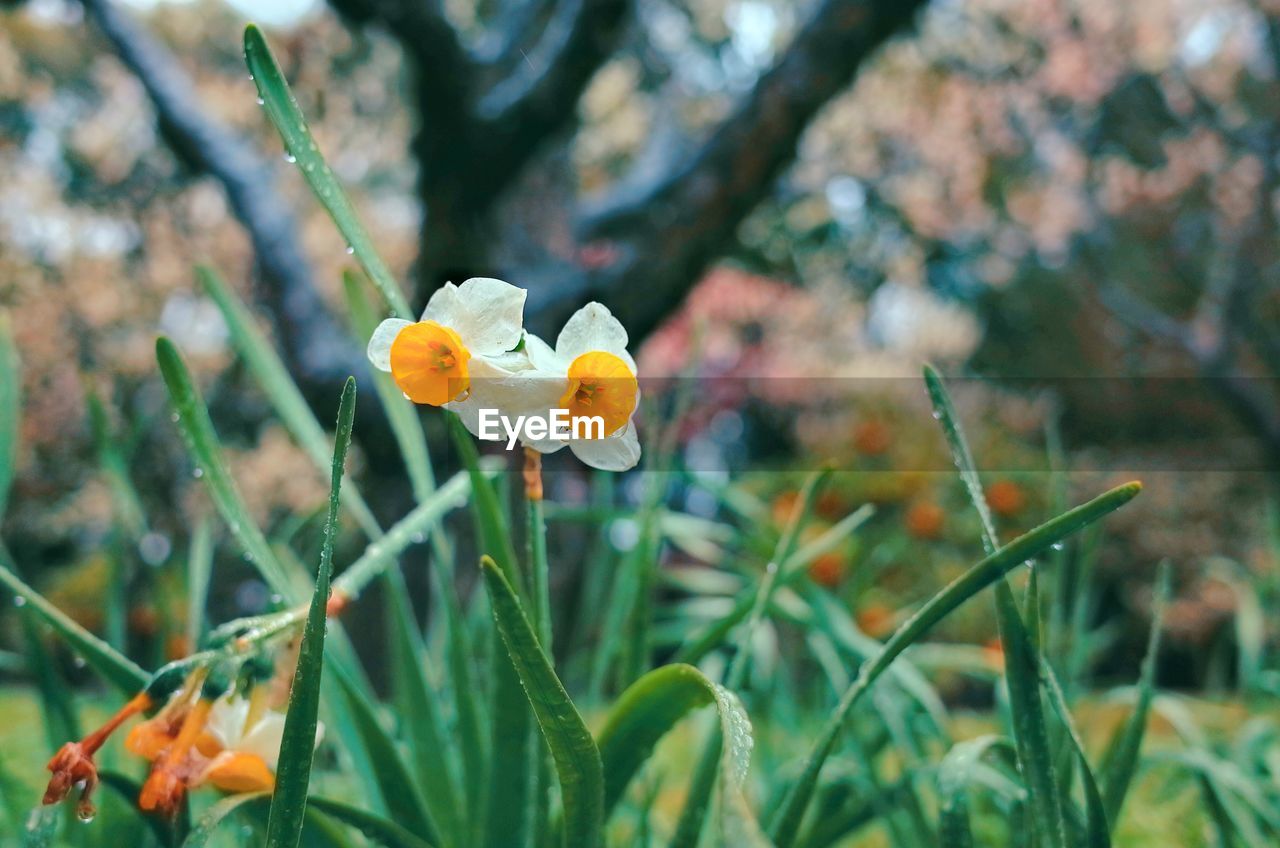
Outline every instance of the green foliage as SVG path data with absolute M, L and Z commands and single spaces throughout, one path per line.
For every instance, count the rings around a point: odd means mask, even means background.
M 284 533 L 254 524 L 196 384 L 173 343 L 160 338 L 156 355 L 180 434 L 226 529 L 285 606 L 206 628 L 207 593 L 220 574 L 217 529 L 199 520 L 185 539 L 186 634 L 205 648 L 154 673 L 95 635 L 22 580 L 8 552 L 0 546 L 0 582 L 24 601 L 23 620 L 43 622 L 121 694 L 148 690 L 160 703 L 192 676 L 279 658 L 299 638 L 274 794 L 193 795 L 192 828 L 180 817 L 168 832 L 126 810 L 121 831 L 83 829 L 67 842 L 90 847 L 151 839 L 190 846 L 233 844 L 232 821 L 269 846 L 379 844 L 401 848 L 542 848 L 669 844 L 822 848 L 872 837 L 899 846 L 1013 844 L 1091 848 L 1122 842 L 1124 811 L 1136 808 L 1152 771 L 1171 776 L 1158 789 L 1171 798 L 1197 794 L 1204 824 L 1225 844 L 1272 844 L 1280 833 L 1280 808 L 1274 790 L 1280 734 L 1264 717 L 1245 723 L 1230 746 L 1201 731 L 1185 702 L 1156 692 L 1155 669 L 1170 577 L 1162 571 L 1147 650 L 1130 709 L 1098 767 L 1087 749 L 1098 733 L 1081 707 L 1088 680 L 1090 550 L 1062 551 L 1063 543 L 1135 498 L 1141 486 L 1130 482 L 1068 510 L 1065 490 L 1054 490 L 1046 520 L 1002 544 L 973 457 L 941 378 L 929 368 L 924 381 L 977 521 L 973 565 L 937 590 L 920 571 L 923 605 L 896 620 L 883 644 L 859 626 L 846 601 L 809 570 L 824 556 L 860 546 L 874 510 L 858 504 L 817 519 L 827 471 L 810 476 L 781 521 L 740 480 L 716 484 L 680 474 L 668 444 L 636 507 L 615 506 L 611 480 L 599 477 L 591 506 L 577 509 L 528 500 L 521 546 L 507 495 L 454 415 L 445 413 L 462 470 L 437 486 L 417 414 L 382 374 L 374 378 L 403 459 L 414 500 L 383 526 L 343 467 L 352 431 L 355 389 L 349 381 L 341 400 L 333 446 L 247 307 L 210 269 L 199 270 L 201 284 L 223 313 L 237 351 L 295 441 L 330 474 L 329 501 L 317 547 L 312 516 L 292 516 Z M 316 147 L 261 33 L 248 29 L 245 53 L 272 123 L 371 278 L 398 314 L 408 308 Z M 381 702 L 341 628 L 325 619 L 330 600 L 351 604 L 378 578 L 385 614 L 369 644 L 382 647 L 392 710 Z M 986 588 L 994 589 L 1000 665 L 970 646 L 930 642 L 932 631 Z M 84 711 L 35 638 L 22 664 L 38 675 L 47 727 L 71 738 Z M 563 612 L 553 578 L 562 565 L 550 540 L 571 524 L 596 541 L 577 608 Z M 960 675 L 1007 694 L 1004 713 L 983 719 L 977 734 L 950 713 L 937 681 Z M 16 452 L 16 358 L 0 318 L 0 504 Z M 1266 686 L 1266 646 L 1256 597 L 1242 623 L 1241 680 L 1256 692 Z M 118 492 L 133 493 L 128 453 L 110 439 L 106 408 L 90 393 L 101 464 Z M 443 518 L 468 504 L 481 563 L 479 582 L 453 573 L 454 530 Z M 427 540 L 433 604 L 423 632 L 410 590 L 410 548 Z M 719 507 L 713 520 L 682 514 L 666 506 L 676 484 L 711 495 Z M 53 844 L 65 815 L 40 807 L 27 820 L 24 844 Z M 364 340 L 377 318 L 352 273 L 345 288 L 357 337 Z M 119 531 L 136 534 L 148 525 L 137 501 L 115 515 Z M 659 569 L 669 547 L 717 567 Z M 1148 739 L 1153 716 L 1176 728 L 1178 745 Z M 606 541 L 620 525 L 635 529 L 636 544 L 617 552 Z M 104 770 L 104 781 L 131 798 L 138 784 Z M 1035 561 L 1024 597 L 1009 575 Z M 684 661 L 650 668 L 657 654 Z M 874 550 L 860 559 L 873 579 Z M 319 551 L 314 582 L 304 566 Z
M 338 506 L 347 450 L 350 444 L 356 398 L 355 380 L 349 378 L 345 386 L 339 408 L 332 464 L 330 495 L 321 556 L 313 593 L 303 630 L 298 662 L 293 678 L 281 744 L 276 786 L 272 798 L 267 834 L 267 848 L 295 848 L 301 839 L 318 717 L 322 671 L 335 538 L 337 534 Z

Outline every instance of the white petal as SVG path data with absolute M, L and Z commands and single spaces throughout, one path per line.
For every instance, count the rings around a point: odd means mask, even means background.
M 446 408 L 456 412 L 469 432 L 481 439 L 480 410 L 495 410 L 498 416 L 506 416 L 514 427 L 517 416 L 539 415 L 545 416 L 567 389 L 566 377 L 529 370 L 513 372 L 495 366 L 492 360 L 484 358 L 473 358 L 470 376 L 470 391 L 465 399 L 447 404 Z M 491 414 L 488 420 L 496 423 L 490 424 L 489 434 L 497 434 L 497 440 L 505 441 L 507 437 L 501 423 Z
M 236 750 L 245 753 L 254 754 L 260 757 L 274 772 L 278 761 L 285 720 L 284 714 L 269 709 L 258 722 L 245 734 Z
M 598 440 L 573 440 L 568 443 L 575 455 L 586 464 L 597 469 L 609 471 L 625 471 L 637 466 L 641 455 L 641 450 L 633 420 L 620 435 Z
M 382 321 L 372 334 L 367 349 L 368 358 L 377 369 L 387 372 L 391 371 L 389 359 L 391 347 L 396 337 L 406 327 L 413 323 L 403 319 L 391 318 Z
M 217 700 L 210 711 L 206 726 L 207 730 L 216 738 L 223 748 L 236 749 L 240 743 L 249 709 L 249 703 L 244 697 L 226 696 Z
M 525 342 L 524 351 L 531 365 L 538 370 L 554 373 L 566 373 L 570 360 L 561 359 L 553 348 L 539 337 L 527 331 L 524 336 Z
M 455 321 L 450 325 L 473 354 L 495 356 L 511 350 L 519 344 L 522 332 L 523 310 L 526 297 L 525 290 L 493 278 L 470 278 L 457 288 Z
M 628 337 L 625 329 L 606 307 L 596 301 L 581 308 L 570 317 L 557 338 L 556 352 L 562 359 L 571 360 L 582 354 L 594 351 L 605 351 L 623 358 L 635 372 L 635 365 L 627 351 Z
M 424 310 L 421 320 L 430 320 L 456 330 L 456 325 L 461 311 L 458 295 L 459 287 L 449 281 L 435 291 L 431 296 Z
M 523 445 L 532 449 L 542 454 L 549 454 L 554 453 L 565 447 L 567 443 L 556 439 L 531 440 L 523 437 L 521 441 Z

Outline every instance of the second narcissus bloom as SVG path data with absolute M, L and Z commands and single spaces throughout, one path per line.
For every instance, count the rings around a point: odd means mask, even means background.
M 624 327 L 602 304 L 593 302 L 580 309 L 568 320 L 558 336 L 554 349 L 534 335 L 526 335 L 525 351 L 534 370 L 519 375 L 516 379 L 529 385 L 526 397 L 537 402 L 526 410 L 546 415 L 552 409 L 566 409 L 571 420 L 598 419 L 603 420 L 603 433 L 596 437 L 527 441 L 528 446 L 544 453 L 554 452 L 567 445 L 580 460 L 595 468 L 612 471 L 625 471 L 637 465 L 641 454 L 634 419 L 640 396 L 636 363 L 627 350 L 628 336 Z
M 517 368 L 525 367 L 523 357 L 508 354 L 521 343 L 525 291 L 500 280 L 488 278 L 470 278 L 460 285 L 446 284 L 432 295 L 418 323 L 396 318 L 384 320 L 372 335 L 366 352 L 376 368 L 390 373 L 405 396 L 416 403 L 448 407 L 461 412 L 470 407 L 499 406 L 501 398 L 488 397 L 487 388 L 496 387 Z

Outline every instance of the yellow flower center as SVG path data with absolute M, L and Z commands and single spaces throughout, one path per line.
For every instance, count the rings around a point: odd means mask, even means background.
M 454 331 L 433 321 L 423 321 L 405 327 L 396 337 L 391 346 L 390 357 L 391 372 L 397 385 L 413 402 L 440 406 L 465 395 L 469 388 L 469 375 L 468 364 L 471 354 Z
M 620 357 L 604 351 L 594 351 L 575 357 L 568 370 L 569 385 L 558 404 L 568 411 L 572 420 L 600 417 L 604 422 L 604 436 L 610 436 L 625 428 L 636 408 L 638 383 L 636 376 Z M 589 426 L 581 432 L 593 432 Z

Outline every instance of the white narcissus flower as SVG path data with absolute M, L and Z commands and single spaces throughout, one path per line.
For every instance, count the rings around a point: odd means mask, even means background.
M 209 760 L 192 784 L 210 783 L 220 789 L 233 793 L 271 790 L 274 785 L 274 776 L 277 768 L 285 720 L 284 713 L 265 707 L 264 698 L 229 695 L 215 701 L 205 728 L 206 734 L 197 746 Z M 317 745 L 323 734 L 323 724 L 317 723 L 316 740 Z M 266 693 L 255 690 L 254 696 Z
M 413 402 L 448 407 L 462 414 L 465 420 L 473 409 L 502 406 L 485 389 L 499 386 L 512 372 L 512 368 L 526 367 L 524 357 L 508 355 L 521 342 L 525 291 L 500 280 L 488 278 L 471 278 L 459 285 L 447 283 L 432 295 L 419 322 L 395 318 L 385 320 L 375 329 L 367 348 L 368 357 L 376 368 L 391 373 L 398 387 Z
M 603 304 L 593 302 L 580 309 L 568 320 L 558 336 L 554 349 L 535 336 L 526 333 L 525 352 L 533 370 L 515 375 L 510 382 L 527 384 L 523 392 L 524 411 L 550 416 L 550 409 L 567 409 L 572 422 L 582 423 L 584 419 L 598 418 L 604 420 L 603 438 L 544 439 L 525 443 L 539 452 L 551 453 L 566 445 L 586 464 L 602 470 L 625 471 L 639 463 L 641 451 L 633 418 L 640 398 L 636 364 L 627 350 L 628 337 L 625 329 Z

